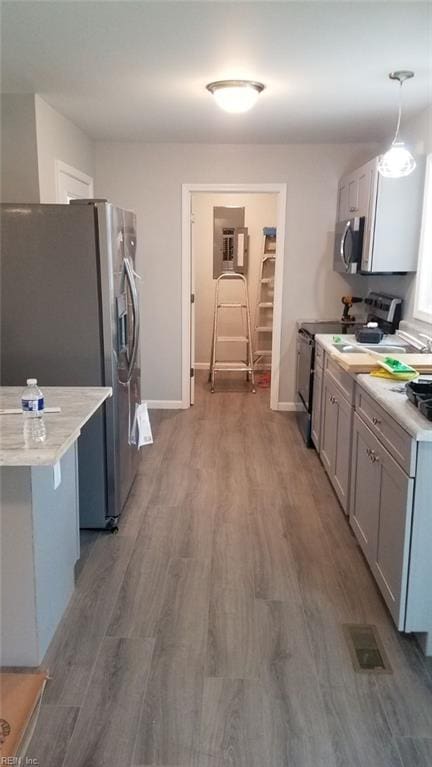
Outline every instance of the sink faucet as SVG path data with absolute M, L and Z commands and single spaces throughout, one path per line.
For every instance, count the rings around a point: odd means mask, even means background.
M 401 330 L 397 330 L 397 335 L 404 341 L 413 346 L 421 353 L 427 353 L 429 350 L 429 345 L 423 341 L 421 341 L 417 338 L 410 334 L 406 332 Z M 418 333 L 419 337 L 424 334 Z M 424 337 L 429 339 L 428 335 Z
M 432 353 L 432 337 L 424 333 L 419 332 L 418 335 L 423 339 L 424 339 L 426 346 L 426 350 L 424 350 L 428 353 Z

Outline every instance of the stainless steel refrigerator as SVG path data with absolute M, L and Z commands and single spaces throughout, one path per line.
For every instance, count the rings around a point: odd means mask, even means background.
M 139 300 L 135 269 L 136 237 L 135 215 L 101 200 L 74 200 L 68 205 L 28 204 L 3 204 L 1 226 L 1 384 L 25 387 L 26 377 L 36 377 L 40 386 L 113 386 L 113 396 L 82 430 L 78 445 L 81 527 L 115 529 L 136 473 L 139 452 L 132 442 L 131 431 L 136 406 L 140 403 Z

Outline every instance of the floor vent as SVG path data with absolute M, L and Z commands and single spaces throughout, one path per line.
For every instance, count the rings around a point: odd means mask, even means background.
M 355 671 L 359 673 L 393 673 L 391 666 L 384 651 L 376 626 L 365 624 L 347 624 L 343 626 L 346 639 Z

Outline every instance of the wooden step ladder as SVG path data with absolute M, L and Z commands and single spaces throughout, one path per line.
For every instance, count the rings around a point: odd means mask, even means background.
M 251 382 L 251 391 L 255 393 L 255 385 L 252 344 L 250 311 L 246 278 L 242 274 L 234 272 L 223 272 L 216 281 L 213 328 L 209 377 L 212 394 L 215 390 L 215 372 L 245 372 L 247 380 Z M 240 311 L 241 335 L 219 335 L 219 316 L 221 311 L 235 311 Z M 245 359 L 238 361 L 224 360 L 218 359 L 218 348 L 219 343 L 240 343 L 245 345 Z M 231 282 L 236 280 L 241 282 L 242 294 L 239 301 L 223 301 L 221 297 L 221 287 L 224 282 Z
M 262 257 L 258 282 L 254 327 L 254 370 L 271 370 L 273 318 L 274 296 L 274 284 L 276 249 L 276 228 L 266 226 L 263 230 L 263 242 Z

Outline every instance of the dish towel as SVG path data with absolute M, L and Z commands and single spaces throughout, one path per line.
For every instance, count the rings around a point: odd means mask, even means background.
M 139 448 L 145 445 L 153 444 L 153 439 L 150 421 L 148 411 L 147 403 L 141 402 L 136 408 L 131 430 L 130 440 L 131 444 L 137 445 Z

